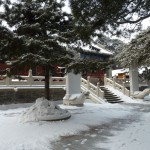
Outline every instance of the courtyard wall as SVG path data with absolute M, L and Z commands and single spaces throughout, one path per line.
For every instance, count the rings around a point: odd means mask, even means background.
M 29 103 L 34 102 L 37 98 L 45 96 L 44 95 L 44 88 L 1 88 L 0 91 L 0 105 L 2 104 L 19 103 Z M 51 96 L 51 100 L 59 100 L 63 99 L 64 96 L 66 92 L 64 89 L 60 88 L 56 88 L 54 89 L 50 89 Z

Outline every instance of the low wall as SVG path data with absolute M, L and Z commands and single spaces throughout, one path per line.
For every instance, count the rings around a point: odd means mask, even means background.
M 35 88 L 27 89 L 17 88 L 17 91 L 16 91 L 12 88 L 4 88 L 6 89 L 2 88 L 4 89 L 0 89 L 0 104 L 4 104 L 17 103 L 29 103 L 34 102 L 37 98 L 45 96 L 44 95 L 44 88 L 37 88 L 33 89 Z M 63 98 L 66 92 L 66 91 L 61 88 L 56 88 L 54 89 L 50 89 L 51 96 L 51 100 L 59 100 Z

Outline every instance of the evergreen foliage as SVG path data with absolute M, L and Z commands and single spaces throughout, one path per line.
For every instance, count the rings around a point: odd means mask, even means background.
M 78 42 L 81 38 L 75 32 L 73 24 L 74 20 L 72 15 L 62 11 L 62 7 L 64 6 L 64 1 L 50 0 L 19 0 L 12 3 L 8 0 L 6 1 L 1 1 L 1 4 L 4 8 L 4 12 L 1 12 L 0 17 L 0 22 L 5 21 L 7 24 L 7 26 L 0 24 L 0 61 L 4 63 L 7 61 L 11 61 L 11 73 L 19 69 L 20 70 L 26 66 L 32 67 L 38 65 L 44 68 L 45 74 L 45 97 L 50 100 L 49 89 L 49 80 L 50 72 L 55 64 L 58 64 L 66 67 L 67 71 L 74 69 L 75 73 L 79 72 L 87 67 L 87 69 L 92 69 L 88 65 L 90 61 L 85 62 L 79 58 L 78 51 Z M 92 66 L 96 68 L 96 66 L 103 67 L 105 63 L 100 63 L 96 62 L 92 62 Z
M 150 17 L 150 0 L 83 0 L 85 1 L 79 0 L 70 0 L 70 3 L 72 12 L 76 19 L 75 24 L 76 25 L 76 29 L 83 39 L 85 39 L 91 35 L 92 34 L 94 35 L 100 32 L 103 33 L 101 32 L 109 33 L 117 35 L 124 34 L 124 36 L 128 36 L 128 33 L 131 33 L 136 31 L 140 29 L 141 27 L 141 21 L 146 18 Z M 118 27 L 123 24 L 127 24 L 126 25 L 124 29 Z M 128 24 L 130 24 L 129 28 L 128 29 Z M 131 28 L 131 24 L 135 24 L 132 26 Z M 98 30 L 99 32 L 96 31 Z
M 101 38 L 100 36 L 96 42 L 101 44 L 101 45 L 105 46 L 105 48 L 110 50 L 116 54 L 117 53 L 119 53 L 118 49 L 124 45 L 124 43 L 118 39 L 112 39 L 104 35 L 101 36 Z
M 141 80 L 145 80 L 146 79 L 148 81 L 150 81 L 150 69 L 147 67 L 144 68 L 146 69 L 142 72 L 143 73 L 139 75 L 139 76 Z
M 25 66 L 33 66 L 38 65 L 42 66 L 45 71 L 45 94 L 47 99 L 50 99 L 49 92 L 49 82 L 50 70 L 53 64 L 61 64 L 63 59 L 63 63 L 71 61 L 74 54 L 70 51 L 63 45 L 71 43 L 73 38 L 71 38 L 72 26 L 70 25 L 72 16 L 61 11 L 64 5 L 63 1 L 59 2 L 52 0 L 34 0 L 36 1 L 30 0 L 20 0 L 13 3 L 12 4 L 9 0 L 5 2 L 4 1 L 3 5 L 5 9 L 4 13 L 1 13 L 0 19 L 5 21 L 13 30 L 11 31 L 1 26 L 1 34 L 2 32 L 1 39 L 2 45 L 0 50 L 1 60 L 4 61 L 9 60 L 10 62 L 13 58 L 11 70 L 15 70 L 19 68 L 20 69 Z
M 124 67 L 128 67 L 131 63 L 133 61 L 137 61 L 138 65 L 141 66 L 145 66 L 145 65 L 149 66 L 150 62 L 150 28 L 146 29 L 148 30 L 142 32 L 134 39 L 128 44 L 126 44 L 123 48 L 122 46 L 121 53 L 119 53 L 116 57 L 117 61 Z

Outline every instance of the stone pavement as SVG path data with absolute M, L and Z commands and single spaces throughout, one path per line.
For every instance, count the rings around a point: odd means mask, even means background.
M 105 143 L 109 142 L 108 137 L 113 136 L 112 132 L 110 131 L 118 131 L 123 130 L 127 127 L 125 126 L 139 121 L 142 116 L 142 113 L 145 113 L 150 111 L 150 103 L 146 104 L 126 104 L 124 103 L 120 105 L 124 105 L 127 107 L 133 107 L 133 113 L 126 117 L 127 118 L 119 119 L 113 119 L 110 123 L 106 123 L 99 126 L 92 127 L 91 126 L 89 131 L 85 131 L 80 133 L 76 135 L 70 136 L 64 136 L 58 141 L 56 141 L 52 143 L 53 147 L 53 150 L 108 150 L 110 149 L 98 148 L 97 148 L 93 145 L 98 142 L 101 143 Z

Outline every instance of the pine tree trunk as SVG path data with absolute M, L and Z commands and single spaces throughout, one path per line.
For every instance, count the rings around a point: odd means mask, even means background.
M 49 68 L 47 66 L 45 69 L 45 98 L 48 100 L 50 100 L 50 94 L 49 81 L 50 77 Z

